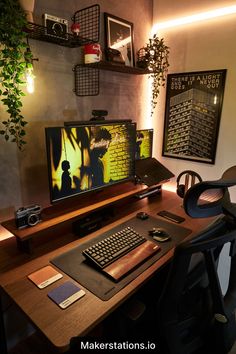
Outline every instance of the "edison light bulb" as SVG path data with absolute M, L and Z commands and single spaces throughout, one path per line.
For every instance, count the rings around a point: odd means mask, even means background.
M 35 76 L 33 74 L 33 68 L 31 67 L 29 68 L 27 68 L 26 71 L 25 75 L 26 79 L 26 85 L 28 93 L 33 93 L 34 91 L 34 80 Z

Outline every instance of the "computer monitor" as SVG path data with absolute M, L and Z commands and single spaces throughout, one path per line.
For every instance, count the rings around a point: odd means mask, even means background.
M 98 123 L 89 122 L 80 126 L 56 127 L 46 128 L 46 141 L 50 194 L 51 203 L 57 201 L 77 195 L 102 188 L 133 179 L 135 174 L 135 153 L 136 123 L 128 122 L 119 123 L 118 121 L 115 123 Z
M 136 133 L 136 145 L 135 158 L 136 160 L 150 158 L 152 157 L 153 137 L 153 129 L 144 129 L 140 130 L 137 130 Z

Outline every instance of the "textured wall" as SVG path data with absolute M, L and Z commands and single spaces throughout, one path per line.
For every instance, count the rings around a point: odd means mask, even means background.
M 219 178 L 226 169 L 236 164 L 235 157 L 235 146 L 236 124 L 235 116 L 236 104 L 235 98 L 236 70 L 235 64 L 236 58 L 236 47 L 234 38 L 236 29 L 236 14 L 233 14 L 213 19 L 161 30 L 158 35 L 164 37 L 168 46 L 170 46 L 170 73 L 177 73 L 208 70 L 227 69 L 225 88 L 216 155 L 215 165 L 206 164 L 198 162 L 188 161 L 172 158 L 161 158 L 162 139 L 165 108 L 165 99 L 164 91 L 160 98 L 157 113 L 155 121 L 157 134 L 155 151 L 165 165 L 177 175 L 182 171 L 188 169 L 192 169 L 196 171 L 205 179 L 211 180 Z M 184 0 L 177 2 L 173 2 L 173 0 L 154 0 L 154 24 L 163 21 L 177 19 L 184 16 L 197 14 L 224 7 L 235 5 L 235 1 L 231 0 L 207 0 L 203 1 L 193 0 Z M 231 187 L 231 194 L 232 200 L 236 201 L 236 187 Z
M 62 125 L 65 120 L 85 120 L 90 118 L 92 109 L 108 109 L 110 118 L 131 118 L 138 122 L 142 121 L 146 111 L 143 102 L 147 78 L 143 76 L 128 75 L 104 71 L 100 71 L 100 95 L 91 97 L 77 97 L 73 92 L 74 78 L 72 69 L 78 60 L 81 51 L 77 48 L 72 49 L 30 39 L 30 45 L 34 56 L 40 60 L 34 63 L 35 83 L 35 92 L 31 95 L 27 94 L 24 100 L 23 114 L 28 122 L 26 139 L 27 144 L 24 152 L 18 152 L 14 145 L 0 139 L 0 159 L 1 163 L 0 184 L 0 221 L 13 216 L 14 210 L 23 205 L 38 203 L 45 207 L 49 204 L 49 197 L 44 130 L 45 126 L 53 126 Z M 101 29 L 100 44 L 104 47 L 104 28 L 103 13 L 107 12 L 134 23 L 134 40 L 135 52 L 147 42 L 152 23 L 152 0 L 102 0 L 98 2 L 101 8 Z M 41 16 L 45 13 L 68 19 L 71 23 L 71 17 L 76 10 L 92 5 L 97 2 L 92 1 L 84 1 L 36 0 L 34 19 L 36 23 L 42 23 Z M 0 116 L 5 116 L 4 107 L 0 106 Z

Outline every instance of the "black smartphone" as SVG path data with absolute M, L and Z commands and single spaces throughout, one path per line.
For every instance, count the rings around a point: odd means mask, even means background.
M 163 210 L 164 211 L 161 211 L 157 213 L 158 215 L 163 217 L 167 219 L 176 223 L 180 223 L 186 220 L 182 217 L 173 213 Z

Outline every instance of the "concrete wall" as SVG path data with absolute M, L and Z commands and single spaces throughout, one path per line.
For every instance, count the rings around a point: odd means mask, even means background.
M 0 138 L 0 222 L 13 217 L 15 209 L 23 205 L 28 205 L 32 203 L 38 203 L 45 207 L 50 204 L 49 196 L 44 129 L 48 126 L 55 126 L 62 125 L 64 121 L 91 119 L 91 110 L 96 109 L 108 109 L 110 119 L 131 118 L 140 124 L 146 113 L 146 107 L 143 103 L 143 98 L 146 94 L 147 77 L 100 71 L 100 95 L 91 97 L 78 97 L 73 93 L 74 83 L 74 77 L 72 69 L 78 62 L 80 54 L 80 49 L 72 49 L 30 39 L 30 44 L 34 57 L 40 60 L 34 63 L 35 85 L 35 92 L 31 95 L 27 94 L 24 100 L 23 114 L 28 122 L 26 139 L 27 144 L 24 152 L 19 152 L 13 143 L 7 143 Z M 107 12 L 134 23 L 134 42 L 135 52 L 147 42 L 152 25 L 152 11 L 153 7 L 152 0 L 102 0 L 98 1 L 84 0 L 69 0 L 65 1 L 59 0 L 36 0 L 34 15 L 35 22 L 41 24 L 41 17 L 43 13 L 47 13 L 70 20 L 74 12 L 78 10 L 99 2 L 101 9 L 101 28 L 100 43 L 104 48 L 104 30 L 103 13 Z M 10 311 L 6 311 L 5 316 L 8 344 L 9 348 L 15 345 L 19 340 L 31 331 L 13 306 Z M 12 312 L 17 320 L 13 328 L 8 325 L 8 318 L 13 317 Z M 0 104 L 0 115 L 1 119 L 6 116 L 4 107 Z M 5 231 L 0 228 L 0 238 L 5 236 Z M 139 128 L 145 128 L 144 124 Z
M 236 103 L 235 98 L 236 76 L 236 66 L 235 68 L 236 54 L 235 36 L 236 28 L 236 13 L 222 17 L 163 30 L 156 34 L 160 37 L 164 37 L 166 43 L 170 48 L 170 66 L 169 73 L 178 73 L 196 71 L 223 69 L 227 69 L 226 83 L 220 125 L 215 164 L 214 165 L 171 158 L 161 157 L 163 128 L 165 109 L 165 91 L 162 91 L 155 114 L 154 123 L 156 135 L 154 152 L 167 167 L 177 175 L 183 170 L 190 169 L 197 171 L 205 179 L 218 179 L 226 169 L 236 164 L 235 153 L 236 120 L 235 119 Z M 184 0 L 180 1 L 166 0 L 154 0 L 154 19 L 153 24 L 208 11 L 223 7 L 235 5 L 235 1 L 225 0 Z M 236 200 L 236 192 L 233 186 L 231 195 L 233 200 Z
M 26 134 L 27 145 L 24 152 L 19 152 L 12 143 L 6 143 L 2 137 L 0 141 L 0 159 L 1 163 L 0 184 L 0 222 L 14 215 L 14 210 L 23 205 L 28 205 L 32 203 L 39 203 L 44 207 L 50 204 L 49 195 L 44 131 L 45 127 L 61 125 L 67 120 L 85 120 L 91 118 L 91 109 L 106 109 L 109 113 L 109 118 L 130 118 L 137 122 L 141 122 L 146 113 L 146 105 L 142 102 L 146 94 L 147 80 L 145 76 L 128 75 L 104 71 L 100 71 L 100 95 L 90 97 L 78 97 L 73 93 L 74 83 L 74 75 L 72 69 L 78 62 L 80 52 L 78 48 L 72 49 L 48 43 L 30 39 L 30 44 L 34 57 L 40 59 L 34 63 L 35 83 L 35 93 L 26 95 L 22 112 L 28 122 Z M 35 5 L 34 18 L 36 23 L 42 24 L 42 14 L 46 13 L 68 19 L 71 25 L 71 18 L 75 11 L 99 2 L 101 9 L 101 28 L 100 43 L 104 48 L 104 28 L 103 13 L 107 12 L 127 20 L 134 24 L 134 40 L 135 52 L 147 42 L 152 24 L 152 14 L 153 4 L 152 0 L 112 0 L 108 1 L 102 0 L 96 2 L 89 0 L 69 0 L 65 1 L 55 0 L 37 0 Z M 6 117 L 5 109 L 1 104 L 0 109 L 0 117 Z
M 236 81 L 235 65 L 236 49 L 234 37 L 236 24 L 236 15 L 230 15 L 220 18 L 170 29 L 163 30 L 157 35 L 165 38 L 166 43 L 170 46 L 170 73 L 218 69 L 227 68 L 227 76 L 215 163 L 214 165 L 169 158 L 161 157 L 162 142 L 165 106 L 165 89 L 162 90 L 154 116 L 150 119 L 148 112 L 150 105 L 147 100 L 149 81 L 146 76 L 139 76 L 101 71 L 100 95 L 91 97 L 78 97 L 73 93 L 74 77 L 72 69 L 78 61 L 80 52 L 78 48 L 72 49 L 30 39 L 30 45 L 34 55 L 39 61 L 34 63 L 35 81 L 35 93 L 24 98 L 23 114 L 28 122 L 26 139 L 27 144 L 24 152 L 18 152 L 16 147 L 11 143 L 6 143 L 0 136 L 0 159 L 1 163 L 0 184 L 0 221 L 12 217 L 15 209 L 23 205 L 38 203 L 44 207 L 50 204 L 48 185 L 44 130 L 46 126 L 62 125 L 65 120 L 84 120 L 90 118 L 92 109 L 108 109 L 110 118 L 132 118 L 137 122 L 139 128 L 155 127 L 154 147 L 153 154 L 177 175 L 181 171 L 185 169 L 193 169 L 200 173 L 204 179 L 214 179 L 219 177 L 225 169 L 235 164 L 234 151 L 234 138 L 236 131 L 236 124 L 234 118 L 235 105 L 234 92 Z M 191 0 L 184 0 L 176 2 L 171 0 L 112 0 L 108 1 L 100 0 L 101 12 L 101 45 L 104 46 L 104 31 L 103 12 L 107 12 L 128 20 L 134 23 L 134 38 L 135 52 L 147 42 L 152 25 L 152 3 L 154 3 L 154 23 L 189 15 L 235 4 L 235 1 L 225 0 L 207 0 L 201 1 Z M 42 23 L 41 17 L 44 12 L 70 19 L 74 11 L 95 4 L 90 0 L 75 1 L 43 0 L 37 0 L 34 13 L 35 22 Z M 1 118 L 6 116 L 5 109 L 1 104 L 0 109 Z M 236 192 L 232 197 L 236 200 Z

